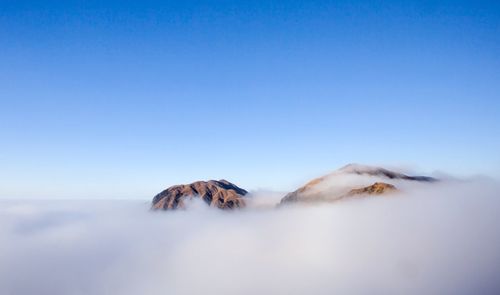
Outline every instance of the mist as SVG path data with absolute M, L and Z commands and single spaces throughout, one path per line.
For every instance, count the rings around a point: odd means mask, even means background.
M 447 181 L 410 188 L 403 185 L 400 193 L 396 196 L 367 198 L 328 203 L 274 207 L 279 200 L 279 193 L 265 192 L 252 192 L 248 208 L 231 212 L 210 208 L 194 200 L 185 211 L 151 212 L 149 201 L 0 201 L 0 294 L 9 295 L 39 294 L 58 295 L 97 294 L 332 294 L 498 294 L 500 290 L 500 273 L 499 184 L 492 180 L 476 179 L 468 181 Z

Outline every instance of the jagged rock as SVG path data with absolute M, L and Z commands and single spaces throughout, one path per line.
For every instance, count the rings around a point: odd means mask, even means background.
M 247 193 L 247 191 L 225 180 L 211 180 L 209 181 L 200 181 L 184 185 L 177 185 L 170 187 L 158 194 L 153 198 L 152 205 L 153 210 L 161 209 L 166 210 L 171 210 L 179 208 L 185 208 L 185 199 L 200 198 L 207 204 L 213 207 L 224 209 L 232 209 L 245 207 L 245 202 L 244 197 Z

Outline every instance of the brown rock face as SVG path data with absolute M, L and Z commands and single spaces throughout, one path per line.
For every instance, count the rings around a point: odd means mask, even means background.
M 247 191 L 225 180 L 212 180 L 208 181 L 200 181 L 189 184 L 172 186 L 158 194 L 153 198 L 152 205 L 152 209 L 173 210 L 179 208 L 185 208 L 185 199 L 201 198 L 204 202 L 213 207 L 224 209 L 232 209 L 245 207 L 245 202 L 244 197 L 247 193 Z
M 353 189 L 339 199 L 361 196 L 366 195 L 380 195 L 389 193 L 397 191 L 396 187 L 393 185 L 386 183 L 381 182 L 377 182 L 372 185 L 365 187 L 357 189 Z

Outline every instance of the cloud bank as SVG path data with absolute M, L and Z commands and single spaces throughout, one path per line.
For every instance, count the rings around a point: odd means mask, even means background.
M 208 208 L 194 202 L 189 210 L 173 212 L 149 212 L 149 202 L 125 201 L 0 201 L 0 294 L 9 295 L 143 294 L 360 294 L 498 294 L 500 290 L 500 233 L 498 212 L 500 208 L 499 185 L 493 181 L 477 180 L 472 181 L 448 181 L 411 190 L 397 197 L 368 198 L 335 203 L 270 209 L 269 205 L 277 199 L 275 194 L 268 196 L 272 201 L 266 201 L 266 192 L 256 194 L 255 203 L 245 210 L 229 212 Z

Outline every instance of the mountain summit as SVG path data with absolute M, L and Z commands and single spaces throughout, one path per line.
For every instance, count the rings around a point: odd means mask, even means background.
M 294 191 L 289 193 L 281 200 L 280 204 L 300 202 L 335 201 L 365 195 L 379 195 L 397 191 L 396 185 L 386 182 L 410 182 L 431 183 L 438 180 L 427 176 L 411 176 L 379 167 L 355 164 L 349 164 L 327 175 L 311 180 L 303 186 Z
M 225 180 L 211 180 L 207 181 L 200 181 L 189 184 L 172 186 L 158 194 L 153 198 L 152 205 L 153 210 L 161 209 L 166 210 L 171 210 L 179 208 L 185 208 L 185 200 L 188 199 L 199 198 L 212 207 L 215 207 L 223 209 L 232 209 L 245 207 L 245 202 L 244 197 L 247 193 L 247 191 Z

